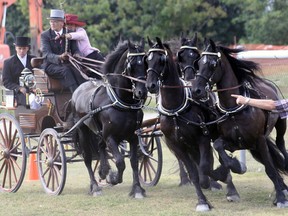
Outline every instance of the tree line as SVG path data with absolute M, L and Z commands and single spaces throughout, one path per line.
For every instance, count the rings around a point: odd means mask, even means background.
M 74 13 L 78 15 L 80 20 L 86 21 L 87 25 L 85 27 L 89 36 L 92 45 L 99 48 L 103 53 L 107 53 L 115 47 L 120 39 L 127 39 L 139 41 L 141 37 L 147 38 L 147 36 L 153 39 L 157 36 L 164 40 L 169 40 L 173 38 L 179 38 L 182 33 L 192 36 L 197 31 L 201 42 L 205 36 L 224 45 L 251 43 L 261 43 L 279 45 L 284 45 L 288 44 L 288 27 L 285 22 L 288 16 L 288 1 L 284 0 L 195 0 L 81 0 L 43 0 L 42 6 L 43 22 L 43 29 L 49 29 L 49 21 L 45 18 L 49 17 L 50 9 L 57 9 L 62 8 L 67 13 Z M 18 0 L 15 4 L 8 8 L 6 26 L 6 30 L 13 35 L 29 35 L 29 13 L 28 0 Z M 14 43 L 7 33 L 7 43 Z

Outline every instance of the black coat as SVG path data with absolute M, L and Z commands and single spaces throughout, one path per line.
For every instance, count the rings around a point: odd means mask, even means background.
M 60 62 L 59 56 L 65 52 L 65 48 L 66 42 L 65 38 L 63 37 L 57 40 L 55 40 L 56 35 L 54 31 L 50 29 L 48 29 L 41 34 L 41 47 L 42 49 L 43 57 L 45 57 L 43 66 L 44 70 L 51 64 L 54 64 L 61 65 L 61 60 Z M 79 50 L 75 41 L 72 40 L 68 42 L 68 49 L 67 51 L 72 54 L 72 55 L 76 53 L 79 54 Z M 65 34 L 67 29 L 63 28 L 63 29 L 63 34 Z M 61 45 L 60 43 L 61 40 Z
M 22 70 L 23 72 L 24 67 L 23 65 L 17 56 L 18 55 L 13 55 L 13 56 L 9 58 L 4 61 L 3 72 L 2 78 L 3 84 L 7 89 L 14 90 L 15 93 L 18 93 L 20 87 L 19 82 L 19 78 L 21 75 Z M 36 56 L 30 55 L 28 53 L 27 57 L 26 68 L 28 68 L 32 73 L 31 59 L 35 57 Z

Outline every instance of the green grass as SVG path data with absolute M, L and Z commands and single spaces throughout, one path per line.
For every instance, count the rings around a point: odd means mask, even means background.
M 163 170 L 159 183 L 154 187 L 145 187 L 146 191 L 147 197 L 143 199 L 133 199 L 128 196 L 132 184 L 130 164 L 128 158 L 126 161 L 126 167 L 123 184 L 112 187 L 104 187 L 102 196 L 96 197 L 91 197 L 88 193 L 89 180 L 86 168 L 83 162 L 68 164 L 66 184 L 62 194 L 58 196 L 48 196 L 43 190 L 40 181 L 28 181 L 27 174 L 23 184 L 17 193 L 9 194 L 4 193 L 0 194 L 0 199 L 1 215 L 44 215 L 56 215 L 71 216 L 75 215 L 79 216 L 86 215 L 117 216 L 121 215 L 130 216 L 138 215 L 165 216 L 207 215 L 236 216 L 262 216 L 285 215 L 288 209 L 278 209 L 272 205 L 272 200 L 269 196 L 273 191 L 272 183 L 265 174 L 262 165 L 256 162 L 247 154 L 247 161 L 248 171 L 243 175 L 233 175 L 235 184 L 241 197 L 241 201 L 237 203 L 230 203 L 226 201 L 225 193 L 225 189 L 217 192 L 206 190 L 204 192 L 211 203 L 214 207 L 211 212 L 203 213 L 196 213 L 195 209 L 197 201 L 194 186 L 178 187 L 179 182 L 178 169 L 176 159 L 167 148 L 165 144 L 162 144 L 164 157 Z

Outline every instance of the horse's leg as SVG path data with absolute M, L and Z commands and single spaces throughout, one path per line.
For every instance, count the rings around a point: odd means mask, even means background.
M 224 148 L 224 140 L 221 138 L 219 138 L 215 140 L 213 145 L 214 149 L 218 152 L 219 156 L 223 162 L 223 165 L 230 169 L 231 169 L 232 172 L 236 173 L 241 174 L 245 173 L 247 169 L 245 164 L 241 163 L 240 163 L 238 159 L 234 157 L 235 158 L 229 157 Z
M 274 202 L 275 205 L 280 208 L 288 207 L 288 201 L 285 196 L 285 194 L 283 191 L 283 187 L 285 184 L 279 172 L 276 168 L 277 164 L 277 157 L 282 157 L 282 155 L 275 155 L 275 152 L 269 150 L 269 145 L 274 145 L 268 138 L 267 140 L 264 136 L 260 136 L 258 142 L 259 140 L 259 144 L 257 149 L 260 154 L 261 160 L 265 168 L 265 172 L 272 182 L 273 182 L 276 194 L 276 198 Z
M 114 159 L 115 159 L 115 163 L 118 171 L 116 175 L 114 174 L 116 173 L 112 172 L 109 174 L 110 180 L 109 180 L 112 185 L 115 185 L 123 182 L 123 173 L 125 169 L 125 163 L 123 155 L 119 152 L 119 148 L 118 144 L 112 136 L 108 136 L 110 137 L 107 137 L 106 142 L 107 145 L 111 151 Z
M 281 119 L 279 118 L 276 123 L 275 125 L 276 133 L 276 144 L 279 149 L 283 155 L 285 159 L 285 170 L 288 171 L 288 154 L 285 145 L 284 135 L 285 135 L 287 127 L 287 123 L 286 119 Z
M 79 143 L 82 145 L 84 154 L 83 153 L 84 158 L 84 162 L 86 167 L 87 168 L 90 179 L 90 189 L 89 194 L 94 195 L 92 196 L 97 196 L 102 194 L 102 189 L 98 186 L 94 173 L 92 169 L 92 154 L 91 150 L 90 145 L 98 145 L 98 143 L 92 143 L 89 134 L 89 128 L 85 125 L 81 126 L 77 131 L 78 133 Z
M 198 169 L 200 180 L 200 184 L 202 188 L 206 189 L 217 190 L 221 190 L 222 188 L 221 184 L 218 183 L 216 179 L 216 181 L 213 179 L 209 177 L 211 171 L 213 170 L 214 162 L 213 154 L 212 149 L 210 142 L 210 139 L 207 139 L 207 137 L 205 137 L 201 140 L 197 140 L 199 141 L 200 160 L 199 164 Z
M 139 175 L 138 162 L 139 164 L 138 157 L 138 138 L 137 136 L 133 136 L 133 138 L 129 141 L 130 145 L 130 162 L 133 173 L 133 180 L 132 189 L 130 193 L 128 194 L 132 197 L 137 198 L 142 198 L 146 196 L 145 194 L 145 190 L 141 187 L 139 179 Z
M 107 158 L 106 144 L 102 139 L 99 143 L 99 152 L 100 160 L 99 171 L 98 173 L 101 179 L 105 179 L 109 173 L 109 171 L 111 168 Z
M 178 160 L 179 168 L 180 172 L 179 174 L 180 178 L 180 182 L 179 186 L 187 185 L 191 183 L 187 173 L 185 169 L 182 161 L 180 160 Z
M 199 181 L 199 175 L 197 167 L 195 162 L 190 160 L 188 155 L 182 153 L 182 154 L 178 154 L 179 157 L 181 155 L 181 159 L 186 168 L 187 171 L 189 175 L 189 177 L 193 184 L 195 188 L 198 199 L 197 208 L 196 206 L 196 211 L 207 211 L 211 210 L 212 206 L 211 205 L 208 201 L 201 188 Z

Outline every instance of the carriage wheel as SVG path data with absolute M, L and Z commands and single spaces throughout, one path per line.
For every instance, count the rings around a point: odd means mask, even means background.
M 142 185 L 149 186 L 155 186 L 158 182 L 160 178 L 162 171 L 163 156 L 162 155 L 162 149 L 159 135 L 149 134 L 143 134 L 141 139 L 144 145 L 144 147 L 149 156 L 144 155 L 141 151 L 140 155 L 141 154 L 143 154 L 139 158 L 139 165 L 140 163 L 139 171 L 139 175 L 140 181 Z
M 13 116 L 9 114 L 4 113 L 0 115 L 0 192 L 16 192 L 20 187 L 23 181 L 25 175 L 27 159 L 25 139 L 21 128 L 17 120 Z
M 37 154 L 37 158 L 39 177 L 44 188 L 45 192 L 51 195 L 60 195 L 65 185 L 66 179 L 67 168 L 66 163 L 66 158 L 64 149 L 57 132 L 51 128 L 47 128 L 41 133 L 40 138 L 38 144 Z

